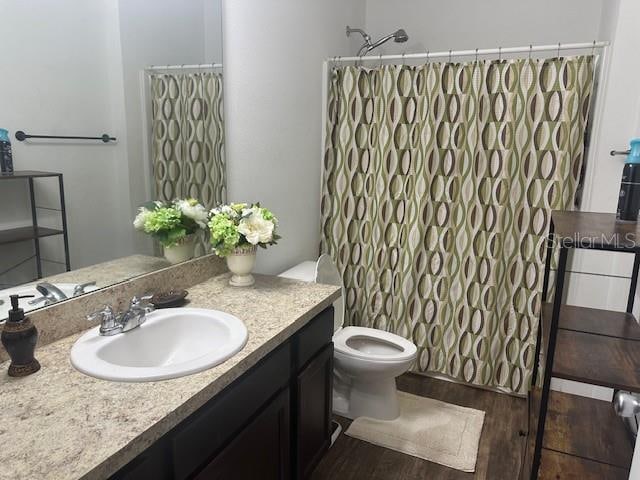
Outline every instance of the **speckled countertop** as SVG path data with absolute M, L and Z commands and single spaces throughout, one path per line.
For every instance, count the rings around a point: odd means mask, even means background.
M 39 372 L 26 378 L 11 378 L 6 375 L 7 363 L 0 364 L 0 479 L 94 479 L 107 477 L 131 460 L 283 342 L 334 301 L 340 295 L 337 287 L 296 281 L 277 277 L 256 275 L 256 285 L 248 288 L 234 288 L 227 285 L 228 273 L 189 288 L 190 306 L 227 311 L 243 320 L 249 332 L 248 341 L 243 350 L 222 364 L 194 375 L 159 382 L 137 383 L 122 383 L 99 380 L 77 372 L 70 363 L 69 354 L 72 345 L 81 334 L 76 334 L 37 349 L 35 354 L 43 367 Z
M 146 255 L 136 254 L 128 256 L 57 274 L 42 278 L 35 281 L 26 283 L 19 286 L 28 286 L 37 284 L 46 281 L 52 283 L 69 283 L 80 284 L 90 282 L 95 282 L 97 288 L 102 288 L 108 286 L 163 268 L 170 266 L 169 262 L 163 258 L 155 257 Z
M 147 255 L 136 254 L 128 256 L 61 273 L 44 278 L 32 283 L 36 284 L 43 281 L 47 281 L 53 283 L 75 283 L 96 282 L 96 286 L 100 288 L 111 285 L 147 273 L 166 267 L 170 265 L 166 259 Z

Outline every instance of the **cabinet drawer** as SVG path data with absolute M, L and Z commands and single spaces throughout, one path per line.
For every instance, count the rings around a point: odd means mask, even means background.
M 334 310 L 332 306 L 323 311 L 313 319 L 304 327 L 299 331 L 295 338 L 295 363 L 296 369 L 302 368 L 304 365 L 332 340 L 334 325 Z
M 178 427 L 171 440 L 171 448 L 174 461 L 174 474 L 176 479 L 185 479 L 209 460 L 219 451 L 274 394 L 289 382 L 291 371 L 291 350 L 289 344 L 285 344 L 230 385 L 210 402 L 186 420 L 183 427 Z

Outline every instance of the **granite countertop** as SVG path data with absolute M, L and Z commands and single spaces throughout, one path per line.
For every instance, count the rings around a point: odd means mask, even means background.
M 101 288 L 109 286 L 171 265 L 163 258 L 139 254 L 132 255 L 111 260 L 69 271 L 55 274 L 23 285 L 33 285 L 45 281 L 52 283 L 72 283 L 79 284 L 93 281 L 96 282 L 96 287 Z
M 141 383 L 124 383 L 99 380 L 80 373 L 70 364 L 69 351 L 82 332 L 37 349 L 35 353 L 43 368 L 38 372 L 26 378 L 10 378 L 6 373 L 8 362 L 0 364 L 0 397 L 2 401 L 0 412 L 0 479 L 94 479 L 107 477 L 134 458 L 160 437 L 191 414 L 331 304 L 341 294 L 338 287 L 297 281 L 278 277 L 256 275 L 256 285 L 248 288 L 228 287 L 228 273 L 189 288 L 190 307 L 210 308 L 228 312 L 243 320 L 249 332 L 246 346 L 237 354 L 220 365 L 196 374 L 165 381 Z

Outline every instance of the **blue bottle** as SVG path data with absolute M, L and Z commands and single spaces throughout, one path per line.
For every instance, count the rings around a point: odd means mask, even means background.
M 0 129 L 0 173 L 13 173 L 13 164 L 11 144 L 9 139 L 9 135 L 7 129 Z
M 634 222 L 638 221 L 638 214 L 640 210 L 640 138 L 630 140 L 630 149 L 627 155 L 623 171 L 619 196 L 617 211 L 617 219 L 621 221 Z

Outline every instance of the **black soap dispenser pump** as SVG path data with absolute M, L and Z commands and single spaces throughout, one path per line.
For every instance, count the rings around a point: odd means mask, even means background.
M 19 307 L 19 298 L 34 297 L 31 295 L 26 296 L 12 295 L 10 296 L 12 308 L 9 312 L 9 316 L 0 335 L 0 339 L 2 344 L 9 354 L 11 361 L 8 371 L 8 375 L 14 377 L 21 377 L 29 375 L 36 372 L 40 369 L 40 363 L 34 358 L 34 353 L 38 335 L 37 329 L 32 323 L 30 319 L 24 315 L 24 310 Z

